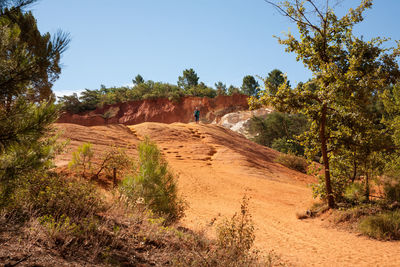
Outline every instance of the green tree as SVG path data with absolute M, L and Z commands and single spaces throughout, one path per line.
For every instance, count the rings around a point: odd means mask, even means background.
M 231 84 L 227 90 L 227 94 L 230 95 L 236 94 L 240 94 L 241 92 L 239 88 L 232 85 Z
M 178 79 L 178 83 L 177 81 L 178 86 L 185 90 L 189 90 L 192 87 L 194 87 L 198 85 L 199 78 L 196 72 L 191 68 L 189 69 L 185 69 L 183 72 L 182 76 L 179 76 Z
M 17 62 L 20 64 L 9 65 L 5 68 L 12 68 L 12 73 L 5 71 L 0 71 L 0 101 L 10 106 L 14 95 L 24 95 L 31 100 L 38 101 L 46 99 L 54 98 L 51 88 L 54 81 L 57 80 L 61 71 L 60 62 L 61 55 L 67 47 L 70 40 L 68 34 L 64 33 L 60 31 L 52 37 L 49 33 L 41 34 L 37 27 L 36 21 L 31 12 L 24 12 L 18 7 L 4 8 L 0 9 L 0 25 L 12 32 L 12 42 L 5 42 L 6 46 L 2 48 L 3 57 L 8 55 L 9 61 L 5 64 L 12 64 Z M 34 1 L 14 1 L 18 6 Z M 6 40 L 11 41 L 8 37 Z
M 269 86 L 268 87 L 270 90 L 269 94 L 275 95 L 280 85 L 285 82 L 285 78 L 283 72 L 277 69 L 274 69 L 269 73 L 266 79 L 266 83 L 267 82 Z M 287 80 L 288 85 L 290 86 L 289 82 Z
M 133 84 L 136 85 L 143 84 L 145 81 L 141 75 L 139 74 L 135 77 L 136 78 L 132 80 Z
M 50 35 L 38 36 L 36 23 L 30 13 L 23 13 L 21 8 L 35 1 L 0 1 L 0 8 L 0 130 L 0 189 L 1 201 L 7 201 L 16 187 L 20 184 L 18 180 L 42 171 L 52 167 L 51 159 L 55 156 L 55 135 L 51 125 L 58 118 L 58 110 L 52 102 L 44 101 L 37 103 L 31 102 L 37 100 L 36 95 L 40 98 L 48 98 L 50 90 L 45 81 L 52 81 L 58 77 L 59 70 L 58 61 L 68 42 L 68 38 L 64 35 L 58 35 L 50 42 Z M 30 21 L 34 24 L 29 25 Z
M 313 72 L 314 81 L 299 85 L 293 89 L 285 82 L 278 88 L 277 94 L 273 96 L 267 92 L 272 88 L 268 88 L 258 102 L 273 104 L 277 110 L 304 113 L 311 121 L 311 126 L 304 136 L 310 153 L 321 153 L 324 170 L 326 196 L 330 209 L 336 205 L 332 192 L 330 161 L 333 155 L 338 155 L 345 146 L 349 139 L 359 147 L 366 147 L 366 143 L 372 144 L 373 138 L 383 134 L 381 130 L 374 126 L 368 107 L 373 96 L 399 77 L 398 65 L 396 61 L 400 47 L 394 50 L 382 48 L 385 39 L 375 38 L 367 42 L 353 35 L 353 27 L 363 20 L 363 12 L 372 6 L 372 0 L 364 0 L 356 9 L 352 9 L 341 18 L 337 17 L 327 0 L 326 6 L 322 7 L 312 0 L 306 1 L 294 0 L 276 4 L 269 1 L 280 12 L 296 24 L 300 34 L 298 38 L 288 32 L 285 39 L 278 38 L 279 43 L 285 45 L 287 52 L 293 52 L 297 54 L 297 59 L 302 61 L 306 67 Z M 308 86 L 313 82 L 316 86 Z M 253 99 L 254 104 L 258 101 Z
M 258 83 L 253 76 L 249 75 L 248 75 L 244 77 L 243 80 L 241 88 L 242 92 L 247 95 L 252 96 L 257 96 L 257 95 L 259 91 L 259 85 Z
M 61 106 L 61 109 L 69 112 L 76 113 L 83 111 L 83 106 L 78 97 L 77 93 L 73 93 L 73 94 L 69 96 L 65 95 L 61 97 L 58 97 L 58 101 Z
M 181 198 L 178 196 L 176 180 L 174 176 L 169 169 L 168 165 L 155 143 L 146 138 L 143 142 L 139 143 L 138 148 L 138 168 L 134 176 L 125 178 L 120 188 L 123 194 L 127 197 L 129 201 L 138 202 L 139 198 L 143 198 L 145 204 L 156 214 L 165 218 L 167 223 L 175 222 L 184 216 L 185 205 Z
M 215 82 L 215 86 L 217 95 L 227 95 L 227 89 L 226 84 L 225 84 L 220 81 L 216 83 Z
M 202 82 L 201 82 L 196 86 L 194 86 L 189 89 L 186 93 L 188 95 L 200 97 L 208 97 L 212 98 L 216 96 L 217 94 L 216 90 L 215 90 L 212 88 L 207 86 Z
M 265 118 L 259 117 L 253 117 L 250 121 L 249 132 L 254 136 L 253 140 L 258 143 L 272 148 L 285 153 L 294 153 L 298 155 L 304 155 L 304 148 L 297 139 L 297 137 L 305 132 L 309 126 L 308 120 L 304 115 L 298 114 L 287 114 L 278 112 L 269 113 Z
M 92 161 L 94 154 L 91 143 L 85 143 L 78 147 L 77 151 L 73 152 L 71 161 L 69 162 L 68 167 L 75 170 L 79 172 L 81 172 L 82 177 L 86 177 L 86 172 L 92 170 Z

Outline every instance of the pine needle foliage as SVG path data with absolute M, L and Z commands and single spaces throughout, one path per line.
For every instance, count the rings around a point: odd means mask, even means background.
M 177 221 L 184 216 L 185 203 L 183 201 L 178 195 L 177 185 L 175 177 L 169 169 L 168 164 L 162 156 L 160 151 L 156 145 L 147 138 L 138 145 L 138 152 L 139 156 L 137 164 L 138 167 L 133 176 L 129 176 L 122 181 L 121 189 L 122 194 L 126 196 L 130 202 L 135 203 L 143 199 L 145 205 L 149 207 L 155 214 L 164 218 L 167 224 Z

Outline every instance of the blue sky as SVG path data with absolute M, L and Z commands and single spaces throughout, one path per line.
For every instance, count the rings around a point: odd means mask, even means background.
M 295 55 L 286 53 L 283 46 L 279 45 L 273 35 L 281 36 L 289 30 L 296 33 L 296 27 L 263 0 L 78 0 L 40 0 L 31 9 L 37 19 L 40 31 L 54 33 L 59 29 L 70 32 L 72 39 L 70 46 L 62 57 L 63 69 L 60 79 L 55 82 L 53 89 L 58 96 L 86 89 L 97 89 L 102 84 L 109 86 L 128 85 L 137 74 L 141 74 L 146 80 L 162 81 L 175 84 L 185 68 L 194 68 L 201 80 L 212 87 L 217 80 L 240 87 L 244 75 L 257 75 L 265 77 L 275 67 L 286 73 L 292 84 L 306 80 L 312 76 L 304 67 L 302 63 L 296 61 Z M 356 32 L 368 39 L 377 36 L 389 37 L 395 40 L 400 40 L 399 0 L 376 0 L 372 9 L 365 12 L 365 21 L 356 27 Z M 360 1 L 354 0 L 345 0 L 338 8 L 338 12 L 342 13 L 350 7 L 356 7 Z

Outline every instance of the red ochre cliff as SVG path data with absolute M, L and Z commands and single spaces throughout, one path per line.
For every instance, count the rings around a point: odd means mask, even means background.
M 110 105 L 105 105 L 104 107 L 91 111 L 78 114 L 72 114 L 67 112 L 63 113 L 57 122 L 60 123 L 72 123 L 87 126 L 94 126 L 110 124 L 119 124 L 132 125 L 147 122 L 159 122 L 166 123 L 181 122 L 186 123 L 194 121 L 194 111 L 197 106 L 200 110 L 200 121 L 208 123 L 215 121 L 218 122 L 222 116 L 228 113 L 248 109 L 247 95 L 236 95 L 228 96 L 219 96 L 215 98 L 201 97 L 185 97 L 176 101 L 172 101 L 165 98 L 140 100 L 138 101 L 132 101 Z

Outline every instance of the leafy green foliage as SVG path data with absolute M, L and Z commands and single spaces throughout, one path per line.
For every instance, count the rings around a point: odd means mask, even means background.
M 196 72 L 191 68 L 189 69 L 185 69 L 183 72 L 182 76 L 180 76 L 179 75 L 177 84 L 178 86 L 186 91 L 193 87 L 194 87 L 198 85 L 199 78 Z
M 217 95 L 227 95 L 227 89 L 226 84 L 225 84 L 220 81 L 216 83 L 215 82 L 216 91 Z
M 253 140 L 258 143 L 275 149 L 281 152 L 287 153 L 291 152 L 300 155 L 304 155 L 304 149 L 296 137 L 300 135 L 308 129 L 309 124 L 307 119 L 305 116 L 298 114 L 294 115 L 277 112 L 269 113 L 265 118 L 259 117 L 253 117 L 250 122 L 249 131 L 254 137 Z
M 231 84 L 227 90 L 227 93 L 228 95 L 239 94 L 241 93 L 241 90 L 238 88 L 232 85 Z
M 76 94 L 69 96 L 58 97 L 58 100 L 63 110 L 64 110 L 74 113 L 78 113 L 83 111 L 92 110 L 102 106 L 130 101 L 133 101 L 146 99 L 167 98 L 176 101 L 185 95 L 203 97 L 215 97 L 218 93 L 212 88 L 207 86 L 201 82 L 194 86 L 188 87 L 184 90 L 178 86 L 166 83 L 150 81 L 137 83 L 132 88 L 126 87 L 115 87 L 107 88 L 103 85 L 100 89 L 92 90 L 86 89 L 79 98 Z
M 83 177 L 86 177 L 87 171 L 91 171 L 92 169 L 92 161 L 94 154 L 92 150 L 92 144 L 90 143 L 85 143 L 78 147 L 77 151 L 73 152 L 71 161 L 69 162 L 68 167 L 79 172 L 80 172 Z
M 59 60 L 69 41 L 68 36 L 62 33 L 57 34 L 52 40 L 49 34 L 41 35 L 37 28 L 36 21 L 30 12 L 23 13 L 21 8 L 35 1 L 4 1 L 0 6 L 0 130 L 0 189 L 4 202 L 11 198 L 18 184 L 18 180 L 23 178 L 27 175 L 46 170 L 52 167 L 51 160 L 58 148 L 54 146 L 56 137 L 51 125 L 58 118 L 58 110 L 52 103 L 40 100 L 51 98 L 51 84 L 57 79 L 60 72 Z
M 400 239 L 400 210 L 392 211 L 382 213 L 374 216 L 370 216 L 362 220 L 360 224 L 360 230 L 365 234 L 371 237 L 379 239 L 387 240 L 391 240 L 395 239 L 396 240 Z
M 174 176 L 169 170 L 167 162 L 162 157 L 161 153 L 155 144 L 148 139 L 146 140 L 140 143 L 138 147 L 139 158 L 138 161 L 138 169 L 133 177 L 129 176 L 122 181 L 121 189 L 122 194 L 126 196 L 131 203 L 135 203 L 141 199 L 143 199 L 145 204 L 157 215 L 165 218 L 167 224 L 177 221 L 184 216 L 185 204 L 178 195 L 176 182 Z
M 355 9 L 351 10 L 341 18 L 337 17 L 332 8 L 326 7 L 322 8 L 313 1 L 284 1 L 280 5 L 267 1 L 273 5 L 284 15 L 297 24 L 299 32 L 299 39 L 289 32 L 285 38 L 278 38 L 279 43 L 286 46 L 286 51 L 296 53 L 298 58 L 313 74 L 314 79 L 304 84 L 300 84 L 294 89 L 286 82 L 282 83 L 275 94 L 270 94 L 274 89 L 270 82 L 265 82 L 266 88 L 259 100 L 255 99 L 250 100 L 251 104 L 266 104 L 273 105 L 278 111 L 302 113 L 311 120 L 311 128 L 303 135 L 307 150 L 307 154 L 312 158 L 320 152 L 324 166 L 325 183 L 328 203 L 331 209 L 335 206 L 332 192 L 330 160 L 335 163 L 340 157 L 333 159 L 335 155 L 342 156 L 347 155 L 357 159 L 362 159 L 365 175 L 371 178 L 371 171 L 378 163 L 376 153 L 388 149 L 387 132 L 383 124 L 378 122 L 371 112 L 371 103 L 380 92 L 389 85 L 394 83 L 400 75 L 397 59 L 399 55 L 400 43 L 397 49 L 387 49 L 383 46 L 385 39 L 375 38 L 367 42 L 353 34 L 353 27 L 363 20 L 363 12 L 372 6 L 372 0 L 365 0 Z M 356 152 L 352 156 L 349 151 Z
M 132 81 L 134 85 L 138 85 L 144 83 L 145 81 L 141 75 L 139 73 L 136 77 L 135 75 L 135 79 L 133 80 Z
M 275 69 L 270 72 L 264 82 L 266 83 L 266 87 L 269 89 L 269 93 L 270 95 L 274 95 L 277 93 L 279 86 L 286 82 L 289 87 L 290 85 L 289 81 L 286 80 L 284 75 L 281 70 Z
M 258 83 L 253 76 L 249 75 L 248 75 L 243 78 L 241 89 L 243 93 L 249 96 L 254 96 L 255 98 L 258 94 L 259 90 L 259 85 Z
M 356 204 L 361 203 L 366 201 L 365 190 L 365 186 L 361 183 L 357 182 L 349 184 L 345 189 L 344 196 L 344 197 L 346 200 Z
M 20 179 L 15 193 L 12 199 L 7 206 L 26 214 L 26 215 L 31 216 L 30 212 L 34 212 L 36 216 L 41 216 L 50 215 L 57 219 L 64 215 L 69 217 L 73 221 L 77 223 L 83 218 L 94 216 L 98 212 L 103 211 L 105 207 L 94 186 L 82 180 L 68 180 L 55 174 L 38 174 L 27 175 L 24 179 Z
M 312 175 L 317 177 L 318 179 L 317 183 L 311 184 L 311 188 L 312 192 L 314 198 L 319 198 L 324 201 L 327 201 L 328 195 L 325 182 L 326 182 L 325 178 L 321 171 L 323 167 L 313 162 L 307 169 L 308 174 Z M 333 176 L 331 180 L 331 185 L 332 191 L 331 195 L 336 202 L 340 202 L 345 200 L 343 195 L 347 186 L 351 182 L 344 177 L 340 176 L 339 177 Z
M 14 100 L 13 96 L 17 95 L 24 96 L 33 101 L 49 100 L 53 95 L 51 90 L 52 84 L 58 77 L 61 71 L 60 64 L 60 57 L 68 45 L 70 40 L 67 33 L 59 32 L 51 38 L 50 33 L 41 34 L 37 27 L 36 21 L 31 12 L 24 12 L 19 8 L 13 7 L 12 10 L 1 5 L 0 14 L 0 33 L 2 42 L 0 42 L 0 103 L 8 109 Z

